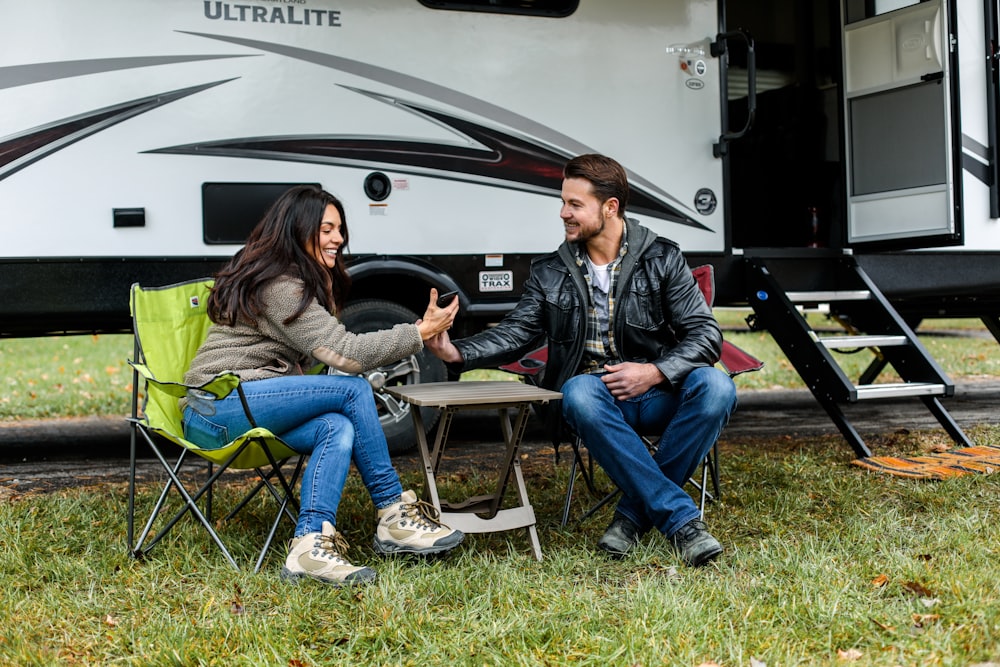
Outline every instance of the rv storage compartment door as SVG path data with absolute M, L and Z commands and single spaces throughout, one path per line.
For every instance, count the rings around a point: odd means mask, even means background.
M 845 8 L 844 73 L 849 244 L 880 242 L 901 248 L 960 243 L 960 218 L 956 209 L 955 174 L 952 159 L 952 117 L 948 14 L 945 0 L 920 2 L 900 0 L 859 3 L 848 0 Z M 868 10 L 855 10 L 862 3 Z

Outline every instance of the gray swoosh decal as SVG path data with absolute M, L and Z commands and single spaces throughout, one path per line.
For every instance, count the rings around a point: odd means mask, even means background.
M 0 67 L 0 89 L 8 88 L 65 78 L 69 78 L 99 73 L 146 67 L 229 58 L 259 57 L 259 54 L 243 54 L 239 55 L 206 55 L 131 57 L 52 62 Z

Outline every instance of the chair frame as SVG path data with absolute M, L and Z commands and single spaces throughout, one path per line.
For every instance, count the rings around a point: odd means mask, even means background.
M 570 443 L 572 453 L 567 490 L 559 527 L 564 528 L 568 525 L 577 474 L 583 479 L 590 495 L 599 500 L 574 521 L 580 524 L 595 514 L 621 494 L 621 489 L 617 486 L 611 491 L 603 492 L 598 489 L 595 479 L 594 459 L 589 454 L 585 463 L 581 449 L 584 444 L 581 438 L 575 437 Z M 715 502 L 722 497 L 719 471 L 718 444 L 716 441 L 701 462 L 700 481 L 692 477 L 688 481 L 699 493 L 698 503 L 700 518 L 704 518 L 707 502 Z M 655 452 L 656 442 L 652 436 L 641 436 L 651 453 Z M 708 491 L 710 481 L 712 490 Z
M 234 465 L 243 455 L 264 453 L 268 465 L 240 466 L 239 469 L 254 469 L 259 481 L 222 521 L 228 521 L 247 505 L 259 492 L 266 489 L 278 506 L 263 546 L 255 562 L 254 572 L 259 570 L 272 544 L 282 519 L 286 518 L 295 524 L 299 508 L 293 489 L 299 478 L 306 457 L 297 455 L 266 429 L 258 427 L 252 415 L 243 389 L 234 374 L 223 374 L 214 380 L 223 380 L 221 390 L 212 388 L 212 383 L 200 388 L 223 398 L 235 388 L 252 428 L 229 444 L 242 440 L 229 455 L 216 462 L 202 454 L 206 465 L 206 476 L 200 487 L 192 493 L 179 478 L 180 471 L 192 454 L 209 453 L 217 450 L 201 450 L 177 434 L 150 424 L 139 412 L 141 383 L 145 386 L 144 409 L 149 400 L 150 392 L 159 391 L 178 399 L 191 387 L 179 383 L 158 381 L 147 366 L 136 316 L 134 300 L 135 290 L 153 291 L 169 289 L 209 281 L 200 279 L 156 288 L 143 288 L 137 283 L 132 286 L 134 348 L 133 359 L 128 362 L 133 368 L 132 403 L 130 417 L 130 462 L 128 502 L 127 538 L 128 550 L 133 557 L 144 558 L 188 512 L 205 528 L 230 565 L 239 570 L 238 564 L 212 524 L 212 491 L 215 483 L 225 471 L 238 468 Z M 135 534 L 137 452 L 140 438 L 155 455 L 168 477 L 150 514 L 137 540 Z M 149 536 L 169 497 L 171 489 L 176 489 L 184 503 L 153 537 Z M 182 448 L 175 462 L 170 462 L 159 444 L 169 442 Z M 290 476 L 286 476 L 281 468 L 293 457 L 297 459 Z M 286 455 L 275 456 L 272 445 L 280 445 Z M 203 497 L 205 510 L 197 506 Z

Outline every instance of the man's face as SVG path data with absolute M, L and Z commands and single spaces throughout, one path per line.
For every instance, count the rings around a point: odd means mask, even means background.
M 565 237 L 568 242 L 586 242 L 599 235 L 603 232 L 608 218 L 600 201 L 593 193 L 592 184 L 587 180 L 579 178 L 570 178 L 563 181 L 561 193 L 562 205 L 560 213 L 564 225 Z

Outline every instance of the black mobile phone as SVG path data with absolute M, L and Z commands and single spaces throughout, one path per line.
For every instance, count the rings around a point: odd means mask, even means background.
M 448 306 L 457 295 L 458 291 L 449 291 L 438 296 L 437 302 L 436 303 L 438 308 L 444 308 Z

